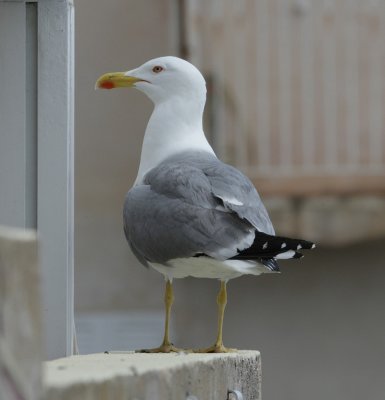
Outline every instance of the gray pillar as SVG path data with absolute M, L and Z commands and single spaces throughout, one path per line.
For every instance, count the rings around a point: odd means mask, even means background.
M 73 6 L 71 0 L 6 1 L 0 0 L 0 216 L 0 224 L 18 227 L 37 228 L 41 244 L 43 314 L 46 354 L 50 359 L 71 354 L 73 333 L 73 232 L 74 182 L 73 166 L 74 126 L 73 108 L 74 100 L 74 25 Z

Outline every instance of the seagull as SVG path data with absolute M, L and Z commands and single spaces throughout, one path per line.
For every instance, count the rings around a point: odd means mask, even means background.
M 308 241 L 277 236 L 265 207 L 254 185 L 242 172 L 218 159 L 203 132 L 202 119 L 206 98 L 206 86 L 204 78 L 197 68 L 185 60 L 170 55 L 150 60 L 137 68 L 126 72 L 105 73 L 96 81 L 96 88 L 107 89 L 133 87 L 146 94 L 155 105 L 145 132 L 137 178 L 125 198 L 123 213 L 124 230 L 127 241 L 134 254 L 141 263 L 163 274 L 166 282 L 165 297 L 165 326 L 163 342 L 158 348 L 141 350 L 147 352 L 175 352 L 180 350 L 171 343 L 169 336 L 169 324 L 171 308 L 174 301 L 172 284 L 174 279 L 189 277 L 219 279 L 220 289 L 217 297 L 218 313 L 218 329 L 214 346 L 194 351 L 222 353 L 235 350 L 224 347 L 222 333 L 224 313 L 227 302 L 226 284 L 229 280 L 245 274 L 256 275 L 279 272 L 278 259 L 301 258 L 299 250 L 315 248 L 314 244 Z

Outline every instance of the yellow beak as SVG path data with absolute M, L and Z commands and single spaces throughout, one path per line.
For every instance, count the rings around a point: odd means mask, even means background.
M 109 89 L 125 87 L 133 87 L 135 83 L 144 80 L 134 77 L 125 75 L 125 72 L 113 72 L 111 73 L 107 73 L 99 77 L 95 84 L 95 88 L 98 89 L 98 88 Z

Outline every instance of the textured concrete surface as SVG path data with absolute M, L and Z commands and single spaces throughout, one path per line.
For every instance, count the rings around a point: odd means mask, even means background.
M 22 399 L 35 400 L 40 398 L 41 387 L 42 337 L 41 317 L 39 289 L 39 278 L 36 234 L 32 231 L 26 231 L 18 229 L 0 227 L 0 398 L 5 400 Z
M 190 396 L 195 396 L 197 400 L 227 400 L 229 390 L 239 390 L 243 395 L 244 399 L 251 400 L 261 400 L 261 363 L 259 351 L 240 351 L 235 353 L 223 354 L 141 354 L 131 353 L 97 354 L 73 357 L 51 361 L 45 364 L 44 381 L 46 393 L 46 400 L 78 400 L 82 399 L 105 400 L 121 400 L 125 399 L 148 400 L 183 400 Z

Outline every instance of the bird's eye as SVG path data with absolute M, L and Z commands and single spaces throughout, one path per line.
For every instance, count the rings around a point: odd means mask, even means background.
M 154 66 L 152 70 L 154 73 L 159 73 L 163 71 L 164 69 L 163 67 L 159 66 Z

